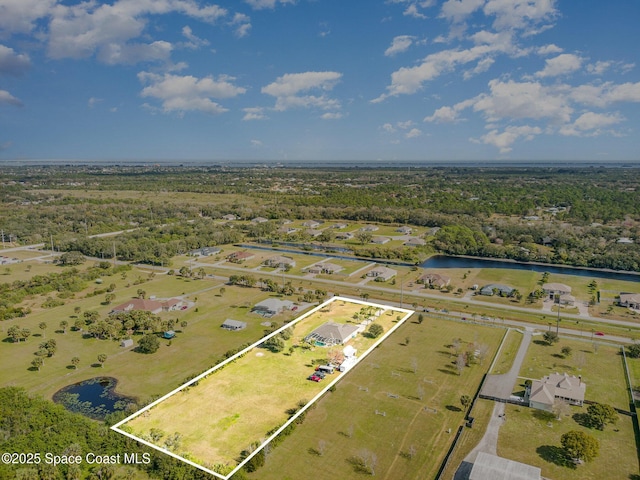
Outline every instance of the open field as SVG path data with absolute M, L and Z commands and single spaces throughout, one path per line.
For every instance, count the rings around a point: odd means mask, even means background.
M 250 306 L 270 295 L 257 289 L 226 286 L 225 295 L 219 293 L 220 280 L 186 280 L 176 276 L 158 275 L 143 284 L 125 286 L 139 275 L 135 269 L 129 272 L 126 281 L 119 276 L 105 277 L 103 286 L 112 282 L 116 284 L 116 298 L 111 305 L 103 305 L 104 295 L 86 298 L 82 292 L 62 306 L 49 309 L 41 309 L 42 298 L 32 297 L 24 303 L 33 306 L 34 312 L 26 317 L 2 322 L 0 327 L 4 333 L 13 325 L 30 329 L 32 336 L 25 342 L 13 343 L 4 335 L 0 347 L 0 385 L 20 385 L 31 391 L 49 397 L 62 387 L 98 375 L 108 375 L 119 379 L 117 392 L 144 400 L 163 394 L 183 383 L 186 377 L 202 372 L 215 364 L 226 351 L 254 342 L 264 335 L 263 317 L 249 313 Z M 75 307 L 79 307 L 81 311 L 96 310 L 103 319 L 113 307 L 135 296 L 138 288 L 144 289 L 148 296 L 153 295 L 162 298 L 184 295 L 187 300 L 195 302 L 195 306 L 184 311 L 164 312 L 159 315 L 163 319 L 178 319 L 177 336 L 172 342 L 162 341 L 160 349 L 155 354 L 145 355 L 119 346 L 119 341 L 86 338 L 83 331 L 73 331 L 70 327 L 76 319 Z M 45 359 L 45 364 L 40 371 L 30 371 L 30 365 L 39 343 L 52 338 L 57 341 L 57 351 L 53 357 Z M 248 322 L 247 328 L 236 333 L 221 329 L 220 324 L 227 318 Z M 273 317 L 272 321 L 283 322 L 293 318 L 293 311 Z M 97 355 L 104 353 L 108 358 L 103 368 L 97 368 Z M 58 325 L 65 319 L 70 325 L 64 335 Z M 75 355 L 81 359 L 77 369 L 72 368 L 70 361 Z M 44 332 L 38 328 L 42 321 L 48 326 Z M 92 283 L 85 292 L 100 286 Z M 178 324 L 186 320 L 188 325 L 185 329 Z
M 330 320 L 342 323 L 352 323 L 355 314 L 368 306 L 359 303 L 348 302 L 335 298 L 324 307 L 291 324 L 292 337 L 287 340 L 283 351 L 275 352 L 263 347 L 252 348 L 223 368 L 216 369 L 193 386 L 179 390 L 123 424 L 122 430 L 149 441 L 162 448 L 162 444 L 152 441 L 152 431 L 179 432 L 181 437 L 179 455 L 209 468 L 219 465 L 234 468 L 242 451 L 254 443 L 261 444 L 267 436 L 323 390 L 328 382 L 337 381 L 344 373 L 338 371 L 321 382 L 311 382 L 306 378 L 313 370 L 314 365 L 328 362 L 327 354 L 331 349 L 319 347 L 308 347 L 303 338 L 317 327 Z M 409 312 L 385 308 L 383 313 L 375 320 L 387 332 L 397 326 L 396 322 Z M 378 340 L 359 334 L 350 344 L 363 354 Z
M 303 424 L 269 453 L 265 466 L 248 477 L 262 480 L 301 479 L 358 479 L 363 477 L 363 470 L 356 458 L 369 452 L 376 455 L 375 478 L 400 479 L 433 478 L 453 437 L 453 433 L 464 417 L 459 400 L 461 394 L 473 395 L 495 352 L 504 333 L 502 329 L 426 319 L 419 325 L 415 319 L 403 325 L 337 385 L 336 391 L 328 393 L 309 411 Z M 488 344 L 490 350 L 483 365 L 473 364 L 458 375 L 453 364 L 451 345 L 454 338 L 462 338 L 462 345 L 472 342 Z
M 498 358 L 493 366 L 493 368 L 489 373 L 497 375 L 507 373 L 511 368 L 517 352 L 522 341 L 523 335 L 513 329 L 509 329 Z
M 631 478 L 637 478 L 639 469 L 634 432 L 630 417 L 621 415 L 619 420 L 615 426 L 609 425 L 602 431 L 586 428 L 580 425 L 571 417 L 564 417 L 559 421 L 552 419 L 543 412 L 528 408 L 511 405 L 506 405 L 507 420 L 501 428 L 498 441 L 497 455 L 542 468 L 542 477 L 567 480 L 627 480 Z M 577 466 L 563 466 L 560 438 L 563 433 L 573 430 L 582 431 L 596 438 L 600 443 L 600 454 L 593 462 Z M 579 407 L 571 407 L 571 415 L 585 411 Z
M 549 347 L 540 337 L 534 337 L 526 356 L 520 374 L 521 378 L 539 379 L 551 373 L 566 373 L 577 376 L 581 374 L 587 386 L 585 397 L 588 400 L 609 404 L 615 407 L 627 410 L 629 403 L 620 348 L 606 345 L 594 346 L 591 342 L 587 342 L 564 338 L 554 345 Z M 563 346 L 571 346 L 572 352 L 569 357 L 564 358 L 560 351 Z M 516 389 L 524 390 L 517 385 Z

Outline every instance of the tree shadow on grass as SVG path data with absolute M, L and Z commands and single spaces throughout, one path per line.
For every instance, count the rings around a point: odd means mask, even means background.
M 533 344 L 534 343 L 537 345 L 546 346 L 550 346 L 547 341 L 541 340 L 533 340 Z
M 563 467 L 567 467 L 572 469 L 576 469 L 576 464 L 569 459 L 567 457 L 564 451 L 561 447 L 550 445 L 542 445 L 537 448 L 536 451 L 542 459 L 550 463 Z
M 536 409 L 533 413 L 533 417 L 541 421 L 548 422 L 555 420 L 556 420 L 556 416 L 551 412 Z
M 456 371 L 445 369 L 439 369 L 437 370 L 443 373 L 456 376 L 458 375 Z
M 573 420 L 580 425 L 587 428 L 595 428 L 596 426 L 593 421 L 593 420 L 588 414 L 584 413 L 577 413 L 572 416 Z
M 452 405 L 448 405 L 447 404 L 446 409 L 453 412 L 461 412 L 462 410 L 462 409 L 456 406 Z
M 350 464 L 355 472 L 360 474 L 371 475 L 370 471 L 365 465 L 363 461 L 360 457 L 354 455 L 346 459 L 346 462 Z

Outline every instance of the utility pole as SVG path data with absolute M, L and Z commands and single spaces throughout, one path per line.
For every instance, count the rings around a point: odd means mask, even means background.
M 5 240 L 4 231 L 2 228 L 1 232 L 2 240 L 3 250 L 5 247 Z
M 558 301 L 557 304 L 557 309 L 558 313 L 557 317 L 556 334 L 559 335 L 559 331 L 560 313 L 560 295 L 558 294 L 557 293 L 555 297 L 556 297 Z
M 114 240 L 113 242 L 113 262 L 114 268 L 116 265 L 116 245 Z
M 54 247 L 52 234 L 50 234 L 51 251 L 51 255 L 55 254 L 54 253 Z

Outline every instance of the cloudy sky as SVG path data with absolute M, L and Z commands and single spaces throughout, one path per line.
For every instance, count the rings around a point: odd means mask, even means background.
M 26 159 L 335 160 L 597 160 L 639 160 L 640 147 L 640 2 L 631 0 L 224 0 L 214 3 L 207 0 L 0 0 L 0 160 Z

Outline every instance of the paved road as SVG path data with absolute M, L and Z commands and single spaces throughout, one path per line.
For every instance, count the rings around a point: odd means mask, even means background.
M 487 375 L 482 387 L 481 395 L 506 400 L 511 396 L 519 373 L 527 351 L 531 341 L 532 335 L 532 331 L 528 329 L 524 332 L 519 349 L 515 357 L 512 367 L 507 373 L 498 375 Z

